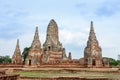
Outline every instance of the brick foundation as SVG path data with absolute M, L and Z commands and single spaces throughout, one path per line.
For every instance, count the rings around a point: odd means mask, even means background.
M 91 78 L 86 78 L 74 77 L 65 77 L 53 78 L 45 78 L 33 77 L 21 77 L 21 80 L 120 80 L 118 79 L 114 79 L 102 78 L 93 78 L 95 79 Z

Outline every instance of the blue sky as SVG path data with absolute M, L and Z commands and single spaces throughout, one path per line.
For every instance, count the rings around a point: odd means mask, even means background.
M 90 23 L 91 19 L 94 23 L 94 26 L 97 38 L 101 47 L 102 47 L 102 52 L 103 56 L 107 57 L 111 57 L 117 59 L 117 56 L 120 52 L 120 46 L 119 48 L 120 40 L 120 22 L 119 24 L 120 18 L 120 1 L 118 0 L 90 0 L 40 0 L 0 0 L 0 55 L 8 55 L 12 56 L 16 45 L 16 41 L 19 37 L 20 41 L 20 46 L 21 52 L 23 51 L 24 47 L 30 46 L 32 42 L 34 34 L 35 28 L 38 25 L 39 29 L 40 40 L 42 44 L 44 43 L 46 36 L 46 32 L 47 26 L 50 20 L 53 19 L 56 21 L 59 27 L 59 37 L 60 41 L 66 49 L 66 53 L 71 52 L 73 57 L 78 59 L 82 57 L 83 57 L 84 51 L 88 38 Z

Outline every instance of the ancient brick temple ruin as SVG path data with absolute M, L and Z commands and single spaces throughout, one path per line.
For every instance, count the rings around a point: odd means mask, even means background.
M 39 38 L 38 27 L 36 27 L 36 29 L 33 41 L 29 51 L 27 57 L 25 61 L 25 65 L 40 65 L 41 61 L 41 57 L 42 53 L 41 44 Z
M 22 63 L 22 59 L 21 52 L 19 46 L 19 40 L 17 40 L 17 44 L 13 55 L 12 58 L 12 63 L 15 64 L 21 64 Z
M 87 43 L 87 45 L 84 51 L 84 63 L 86 67 L 103 67 L 103 65 L 109 66 L 108 60 L 106 63 L 106 61 L 102 59 L 102 51 L 101 47 L 100 47 L 97 39 L 95 34 L 93 26 L 93 22 L 91 21 L 90 31 L 89 36 Z
M 58 65 L 65 66 L 88 67 L 109 67 L 109 63 L 107 58 L 102 58 L 102 50 L 100 46 L 99 45 L 97 38 L 96 38 L 93 26 L 93 22 L 91 22 L 89 37 L 87 43 L 87 45 L 84 51 L 84 57 L 79 59 L 72 59 L 71 51 L 67 57 L 66 54 L 65 48 L 63 48 L 62 44 L 59 40 L 59 32 L 57 23 L 52 19 L 49 23 L 47 29 L 46 39 L 43 45 L 43 47 L 42 48 L 41 43 L 39 38 L 39 34 L 38 27 L 36 27 L 36 29 L 33 41 L 30 48 L 27 56 L 25 60 L 25 64 L 23 65 L 30 66 L 41 66 L 45 64 L 52 65 L 57 64 L 56 66 Z M 17 44 L 16 49 L 12 58 L 12 63 L 18 64 L 16 63 L 21 63 L 21 58 L 22 60 L 19 47 L 19 41 L 17 41 Z M 16 58 L 17 57 L 19 58 Z
M 59 38 L 58 32 L 59 34 L 58 29 L 58 27 L 55 21 L 52 19 L 48 25 L 47 29 L 46 40 L 44 44 L 43 44 L 44 58 L 44 62 L 47 62 L 45 63 L 49 62 L 56 63 L 62 60 L 63 60 L 67 59 L 65 51 L 65 48 L 62 47 L 62 43 L 60 43 Z

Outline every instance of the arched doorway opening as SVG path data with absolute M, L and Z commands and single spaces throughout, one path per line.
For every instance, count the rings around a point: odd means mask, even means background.
M 31 66 L 31 60 L 29 60 L 29 66 Z
M 95 66 L 96 64 L 96 60 L 94 58 L 92 61 L 92 65 Z
M 49 45 L 48 48 L 49 52 L 51 48 L 50 47 Z

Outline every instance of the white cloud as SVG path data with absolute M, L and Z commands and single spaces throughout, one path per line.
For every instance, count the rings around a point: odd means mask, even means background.
M 63 45 L 73 44 L 78 43 L 75 45 L 79 45 L 80 46 L 84 44 L 85 42 L 86 37 L 87 35 L 86 34 L 81 32 L 70 31 L 63 29 L 65 30 L 60 30 L 60 37 L 61 41 L 65 44 Z

